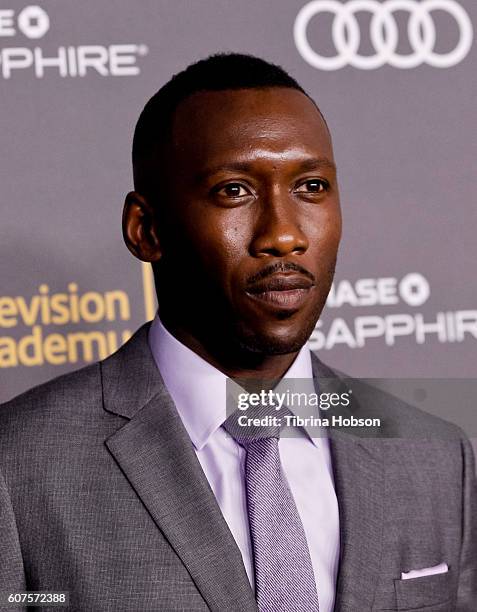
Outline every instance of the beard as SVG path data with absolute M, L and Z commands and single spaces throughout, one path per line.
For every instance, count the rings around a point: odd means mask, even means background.
M 332 283 L 334 276 L 336 264 L 336 256 L 319 283 L 319 297 L 313 306 L 312 310 L 302 326 L 297 330 L 293 332 L 291 331 L 284 335 L 262 333 L 259 331 L 253 331 L 244 327 L 239 321 L 236 325 L 236 329 L 233 335 L 240 350 L 246 352 L 265 355 L 281 355 L 298 352 L 309 339 L 313 331 L 325 305 Z M 283 321 L 290 319 L 295 315 L 287 313 L 282 316 Z
M 163 266 L 156 266 L 155 275 L 160 315 L 170 322 L 175 321 L 170 327 L 187 330 L 188 334 L 196 339 L 221 363 L 259 362 L 262 357 L 297 353 L 309 339 L 321 314 L 330 290 L 334 275 L 336 263 L 336 255 L 323 274 L 317 276 L 316 282 L 317 294 L 316 300 L 309 310 L 308 316 L 303 320 L 303 314 L 286 312 L 276 315 L 277 321 L 283 324 L 275 330 L 267 330 L 243 319 L 225 300 L 221 287 L 214 284 L 207 286 L 202 285 L 194 287 L 192 293 L 199 296 L 208 296 L 206 300 L 193 304 L 190 299 L 191 287 L 177 286 Z M 301 324 L 292 321 L 297 315 L 301 316 Z M 190 277 L 199 279 L 202 275 L 190 273 Z M 182 294 L 185 288 L 187 292 Z

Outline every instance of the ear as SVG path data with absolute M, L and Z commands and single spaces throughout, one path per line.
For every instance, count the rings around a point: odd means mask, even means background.
M 123 238 L 128 248 L 134 256 L 143 261 L 150 262 L 155 262 L 159 260 L 162 254 L 156 225 L 157 213 L 152 205 L 141 195 L 137 192 L 131 190 L 126 197 L 123 212 L 122 222 Z

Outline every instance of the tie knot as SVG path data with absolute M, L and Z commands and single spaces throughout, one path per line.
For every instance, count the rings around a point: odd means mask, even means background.
M 237 410 L 228 417 L 222 425 L 227 432 L 234 438 L 237 443 L 246 448 L 252 443 L 265 439 L 274 438 L 279 439 L 282 428 L 286 425 L 285 415 L 290 413 L 288 409 L 284 408 L 277 412 L 273 406 L 267 406 L 261 405 L 256 407 L 250 408 L 245 411 Z

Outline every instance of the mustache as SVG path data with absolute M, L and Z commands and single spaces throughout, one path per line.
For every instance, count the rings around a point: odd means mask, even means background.
M 315 284 L 315 279 L 314 275 L 303 267 L 293 262 L 277 262 L 264 268 L 247 279 L 247 285 L 251 285 L 276 273 L 297 272 L 310 279 Z

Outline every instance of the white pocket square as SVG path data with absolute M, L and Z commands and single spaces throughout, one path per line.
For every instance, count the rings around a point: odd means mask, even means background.
M 432 567 L 414 570 L 411 570 L 407 572 L 401 572 L 401 578 L 403 580 L 410 579 L 444 573 L 448 572 L 448 567 L 446 563 L 441 563 L 437 565 Z

